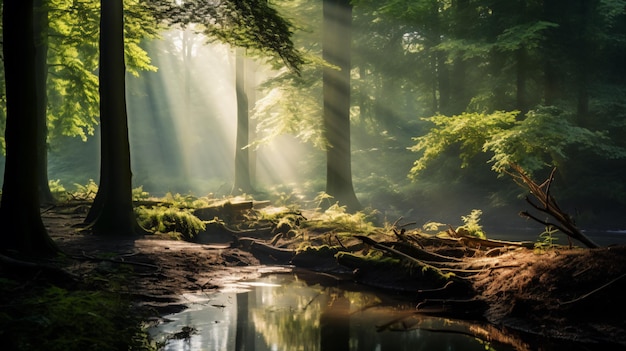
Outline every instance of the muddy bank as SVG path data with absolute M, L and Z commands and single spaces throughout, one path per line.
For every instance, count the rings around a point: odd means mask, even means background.
M 626 324 L 622 314 L 626 308 L 622 294 L 626 286 L 626 246 L 598 249 L 558 249 L 539 254 L 528 248 L 511 248 L 491 258 L 492 253 L 464 258 L 460 264 L 470 273 L 463 277 L 475 295 L 465 297 L 480 301 L 481 316 L 491 323 L 543 336 L 621 347 L 626 347 Z M 228 282 L 256 277 L 262 273 L 261 262 L 270 263 L 247 247 L 232 244 L 206 245 L 179 241 L 165 240 L 162 236 L 154 235 L 134 239 L 102 238 L 79 232 L 72 225 L 82 222 L 82 213 L 73 214 L 49 212 L 43 218 L 51 235 L 64 252 L 79 259 L 67 269 L 84 276 L 94 269 L 102 269 L 109 265 L 125 264 L 132 267 L 128 290 L 139 304 L 155 308 L 160 313 L 173 312 L 185 308 L 178 297 L 187 292 L 214 291 Z M 414 276 L 399 274 L 387 274 L 383 271 L 371 272 L 326 261 L 313 269 L 338 273 L 333 269 L 344 268 L 340 273 L 364 284 L 406 291 L 412 289 L 419 295 L 430 289 L 421 289 L 414 286 Z M 293 248 L 284 241 L 281 246 L 287 251 Z M 438 296 L 437 291 L 428 293 L 431 300 Z M 464 311 L 467 306 L 461 306 L 457 311 Z M 89 259 L 104 257 L 108 260 Z

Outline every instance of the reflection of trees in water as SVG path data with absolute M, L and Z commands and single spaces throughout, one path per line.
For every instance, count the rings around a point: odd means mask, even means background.
M 280 350 L 319 350 L 319 340 L 320 336 L 319 325 L 319 317 L 320 311 L 327 302 L 328 298 L 322 293 L 323 289 L 307 287 L 303 282 L 298 281 L 280 288 L 271 288 L 261 287 L 256 290 L 256 299 L 262 306 L 253 308 L 251 316 L 257 333 L 262 336 L 267 345 L 279 345 Z
M 380 303 L 380 299 L 372 294 L 346 291 L 332 287 L 310 286 L 301 281 L 295 281 L 287 285 L 277 288 L 258 287 L 252 295 L 261 306 L 257 308 L 255 303 L 246 303 L 243 298 L 238 299 L 239 310 L 245 305 L 252 306 L 249 316 L 244 316 L 238 312 L 238 329 L 243 333 L 244 326 L 240 326 L 239 320 L 244 325 L 247 317 L 251 319 L 249 334 L 261 335 L 268 346 L 276 345 L 282 350 L 345 350 L 350 348 L 351 335 L 362 334 L 351 331 L 350 319 L 352 314 L 361 312 Z M 246 344 L 245 349 L 250 349 L 250 345 Z

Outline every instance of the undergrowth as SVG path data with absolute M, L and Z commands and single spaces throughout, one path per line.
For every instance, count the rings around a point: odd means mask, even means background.
M 142 322 L 147 315 L 138 311 L 126 296 L 109 288 L 96 290 L 86 287 L 64 287 L 35 280 L 19 281 L 7 278 L 0 278 L 0 295 L 2 299 L 0 311 L 0 337 L 3 341 L 3 350 L 28 351 L 57 351 L 90 350 L 95 351 L 126 350 L 157 350 L 157 345 L 151 342 Z M 100 277 L 100 281 L 109 281 L 104 277 Z

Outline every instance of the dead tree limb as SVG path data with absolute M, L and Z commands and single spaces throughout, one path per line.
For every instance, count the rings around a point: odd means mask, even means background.
M 520 215 L 538 222 L 544 225 L 555 227 L 568 236 L 579 241 L 590 248 L 600 247 L 581 232 L 570 215 L 561 210 L 553 196 L 550 193 L 552 183 L 557 168 L 553 168 L 548 179 L 541 184 L 538 184 L 527 175 L 523 168 L 516 164 L 511 164 L 510 167 L 513 172 L 506 171 L 514 180 L 517 184 L 528 189 L 534 200 L 527 196 L 526 201 L 535 209 L 548 215 L 558 223 L 554 223 L 547 220 L 542 220 L 526 211 L 521 212 Z

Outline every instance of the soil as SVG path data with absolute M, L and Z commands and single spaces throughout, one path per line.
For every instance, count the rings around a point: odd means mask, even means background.
M 562 248 L 539 254 L 529 249 L 518 248 L 494 257 L 486 255 L 465 261 L 468 269 L 480 268 L 480 272 L 470 278 L 476 292 L 489 306 L 484 316 L 490 323 L 544 336 L 586 342 L 597 342 L 626 349 L 626 324 L 624 316 L 626 304 L 623 294 L 626 288 L 626 245 L 598 249 Z M 139 238 L 101 238 L 79 231 L 75 228 L 84 219 L 84 213 L 78 208 L 72 212 L 53 210 L 41 214 L 51 236 L 63 251 L 77 259 L 71 270 L 78 275 L 105 265 L 123 261 L 133 267 L 129 290 L 140 304 L 156 308 L 161 313 L 173 312 L 185 308 L 179 299 L 183 293 L 215 290 L 233 281 L 260 276 L 266 268 L 250 253 L 227 245 L 205 245 L 165 239 L 159 235 L 151 235 Z

